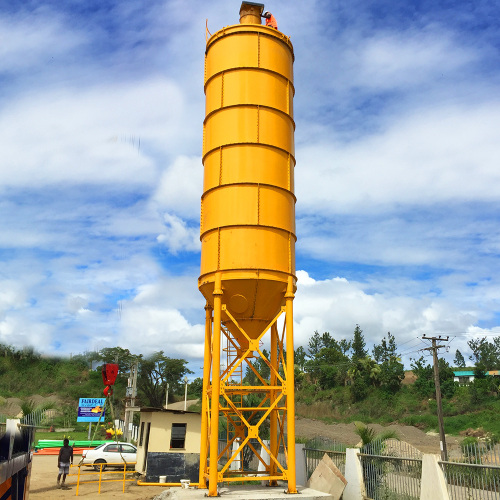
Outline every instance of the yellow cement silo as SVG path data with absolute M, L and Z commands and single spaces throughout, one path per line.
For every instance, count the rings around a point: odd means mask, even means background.
M 209 496 L 217 495 L 217 482 L 236 480 L 287 480 L 290 493 L 296 493 L 295 476 L 293 369 L 293 299 L 296 286 L 295 263 L 294 129 L 293 110 L 293 48 L 289 38 L 278 30 L 259 24 L 264 5 L 243 1 L 240 11 L 240 24 L 227 27 L 215 33 L 207 41 L 205 67 L 206 116 L 204 121 L 203 142 L 204 185 L 201 205 L 201 235 L 202 249 L 199 288 L 207 302 L 200 477 L 200 486 L 209 483 Z M 262 423 L 270 421 L 270 461 L 262 475 L 251 477 L 238 460 L 245 446 L 250 446 L 259 459 L 259 453 L 249 439 L 261 440 Z M 251 386 L 243 384 L 243 374 L 250 361 L 260 357 L 269 368 L 268 380 L 257 377 L 258 384 Z M 227 419 L 228 436 L 226 450 L 218 454 L 219 418 L 223 414 Z M 280 444 L 288 448 L 288 463 L 282 466 L 277 459 Z M 270 355 L 268 360 L 261 351 L 266 332 L 270 334 Z M 261 397 L 262 403 L 249 407 L 244 398 L 250 393 Z M 277 319 L 285 312 L 285 327 L 282 334 L 278 334 Z M 225 452 L 227 461 L 220 472 L 216 467 Z M 226 354 L 227 362 L 221 364 L 221 352 Z M 227 340 L 225 350 L 220 336 Z

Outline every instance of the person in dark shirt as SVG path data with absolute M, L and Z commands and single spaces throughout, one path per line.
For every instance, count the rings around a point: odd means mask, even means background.
M 65 481 L 66 477 L 69 472 L 70 464 L 73 465 L 73 448 L 69 446 L 69 441 L 66 437 L 63 443 L 63 447 L 61 447 L 59 452 L 58 459 L 58 463 L 59 473 L 57 479 L 57 485 L 61 487 L 65 485 Z M 60 483 L 61 477 L 62 475 L 62 483 Z

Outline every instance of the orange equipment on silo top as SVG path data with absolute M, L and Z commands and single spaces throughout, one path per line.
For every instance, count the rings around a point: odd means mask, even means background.
M 207 300 L 200 464 L 200 488 L 208 482 L 209 496 L 217 496 L 217 482 L 267 480 L 273 485 L 278 480 L 288 480 L 288 493 L 296 493 L 295 474 L 295 431 L 293 339 L 293 300 L 296 287 L 295 260 L 294 132 L 293 109 L 293 48 L 289 38 L 275 29 L 261 25 L 263 4 L 242 1 L 239 24 L 224 28 L 208 38 L 205 61 L 206 112 L 203 141 L 204 187 L 201 206 L 201 234 L 202 250 L 199 289 Z M 218 450 L 220 415 L 227 419 L 227 443 L 221 454 Z M 252 360 L 259 358 L 270 374 L 265 378 L 254 368 Z M 255 385 L 244 385 L 244 368 L 255 374 Z M 263 352 L 264 335 L 270 331 L 270 354 L 268 360 Z M 254 457 L 254 469 L 260 462 L 265 470 L 259 473 L 247 464 L 249 455 Z M 263 443 L 264 429 L 269 421 L 270 445 Z M 286 464 L 277 460 L 280 446 L 285 448 Z M 278 333 L 277 320 L 285 312 L 283 331 Z M 268 464 L 260 455 L 261 446 L 270 454 Z M 225 364 L 221 364 L 221 351 L 227 357 Z M 225 348 L 221 340 L 221 334 L 226 340 Z

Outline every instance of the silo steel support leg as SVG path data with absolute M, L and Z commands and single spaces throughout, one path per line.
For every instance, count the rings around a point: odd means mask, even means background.
M 270 415 L 270 450 L 272 455 L 276 458 L 278 457 L 278 410 L 274 409 Z M 271 328 L 271 344 L 270 361 L 273 368 L 278 372 L 278 354 L 277 349 L 278 337 L 277 324 L 275 321 Z M 269 462 L 270 467 L 269 474 L 271 476 L 275 476 L 277 467 L 275 462 L 270 457 Z M 277 376 L 271 369 L 270 384 L 272 386 L 276 386 L 277 382 Z M 270 397 L 270 405 L 272 405 L 276 398 L 276 390 L 272 390 Z M 277 486 L 277 480 L 269 480 L 269 486 Z
M 221 278 L 220 273 L 216 274 L 215 286 L 213 294 L 214 300 L 214 319 L 212 349 L 212 385 L 211 400 L 210 443 L 209 478 L 209 489 L 208 496 L 217 496 L 218 468 L 218 441 L 219 419 L 220 378 L 220 362 L 221 340 L 221 324 L 222 292 Z
M 211 355 L 212 316 L 212 308 L 207 302 L 205 309 L 206 313 L 205 324 L 205 346 L 203 372 L 202 406 L 201 417 L 201 437 L 200 456 L 199 479 L 198 489 L 206 489 L 206 480 L 205 475 L 207 471 L 208 443 L 208 404 L 207 393 L 210 377 L 210 369 L 212 364 Z
M 294 364 L 293 329 L 293 301 L 294 297 L 293 288 L 293 278 L 289 276 L 287 290 L 285 297 L 286 313 L 286 386 L 287 410 L 287 426 L 288 470 L 288 493 L 294 494 L 297 493 L 296 484 L 295 457 L 295 410 L 294 387 Z

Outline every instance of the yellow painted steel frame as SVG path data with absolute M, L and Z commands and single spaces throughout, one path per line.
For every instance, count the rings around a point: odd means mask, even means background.
M 217 484 L 223 482 L 268 480 L 270 485 L 276 485 L 277 480 L 288 481 L 288 493 L 297 493 L 295 471 L 294 375 L 293 344 L 293 277 L 289 278 L 285 300 L 285 304 L 257 338 L 249 337 L 221 301 L 221 293 L 215 296 L 213 320 L 210 307 L 206 307 L 206 341 L 205 346 L 210 364 L 205 363 L 203 390 L 199 488 L 204 488 L 208 484 L 208 496 L 217 496 Z M 220 367 L 221 335 L 225 335 L 229 343 L 238 348 L 230 330 L 221 325 L 220 319 L 223 314 L 228 315 L 232 324 L 248 340 L 248 348 L 239 351 L 237 357 L 221 371 Z M 245 446 L 249 447 L 260 463 L 264 465 L 265 471 L 243 470 L 243 465 L 236 470 L 230 470 L 230 466 L 242 452 Z M 260 384 L 249 386 L 232 382 L 231 377 L 244 362 L 253 371 Z M 232 437 L 228 437 L 225 448 L 219 453 L 219 420 L 221 416 L 226 418 L 227 426 L 233 428 Z M 262 395 L 259 404 L 255 406 L 237 406 L 231 397 L 249 394 Z M 249 361 L 258 355 L 270 369 L 269 381 L 264 379 Z M 261 351 L 261 338 L 271 330 L 271 347 L 270 360 Z M 259 435 L 259 430 L 268 416 L 270 421 L 270 443 L 269 447 Z M 263 458 L 250 439 L 256 439 L 260 445 L 269 455 L 269 464 Z M 286 461 L 291 467 L 281 465 L 278 459 L 278 452 L 281 445 L 284 449 Z M 278 333 L 277 320 L 284 312 L 285 318 L 282 334 Z M 216 290 L 221 291 L 220 275 L 216 283 Z M 217 470 L 224 457 L 228 460 Z M 208 379 L 212 371 L 212 381 Z M 258 418 L 256 424 L 250 422 Z M 235 440 L 239 445 L 233 447 Z M 287 437 L 285 442 L 285 424 Z

